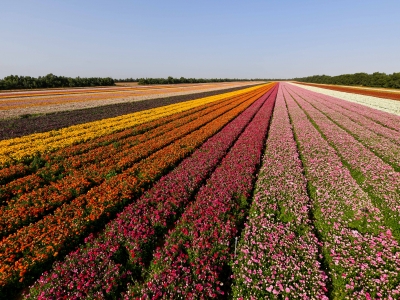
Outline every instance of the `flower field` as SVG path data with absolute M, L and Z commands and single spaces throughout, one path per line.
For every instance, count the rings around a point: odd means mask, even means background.
M 363 95 L 376 97 L 396 100 L 400 100 L 400 95 L 399 91 L 395 89 L 371 88 L 359 87 L 355 87 L 335 85 L 320 84 L 304 83 L 296 82 L 302 85 L 316 87 L 338 91 L 342 92 L 358 94 Z
M 273 82 L 211 96 L 143 110 L 108 118 L 0 141 L 0 298 L 48 299 L 396 299 L 400 296 L 400 116 L 318 92 L 297 84 Z
M 389 115 L 393 114 L 400 115 L 400 91 L 390 90 L 390 92 L 384 92 L 380 89 L 376 90 L 357 88 L 352 88 L 341 86 L 321 85 L 309 84 L 301 83 L 303 84 L 296 83 L 301 87 L 315 92 L 345 100 L 358 104 L 362 104 L 362 106 L 368 106 L 375 109 L 389 113 Z M 359 110 L 359 106 L 355 109 Z
M 263 82 L 224 82 L 222 83 L 188 84 L 145 86 L 131 86 L 125 87 L 121 86 L 68 89 L 53 89 L 16 91 L 0 92 L 0 119 L 7 118 L 14 118 L 18 116 L 29 114 L 38 114 L 97 107 L 111 104 L 124 103 L 170 96 L 185 95 L 195 93 L 244 87 L 262 83 Z

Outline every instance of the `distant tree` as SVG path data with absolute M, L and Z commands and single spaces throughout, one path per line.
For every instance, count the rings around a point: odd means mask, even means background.
M 390 75 L 383 73 L 378 72 L 374 72 L 373 74 L 362 73 L 348 74 L 344 74 L 336 76 L 319 75 L 315 75 L 306 77 L 292 79 L 300 82 L 304 82 L 326 84 L 346 85 L 355 86 L 379 87 L 390 88 L 400 88 L 400 73 L 394 73 Z
M 79 77 L 73 78 L 61 76 L 57 76 L 51 73 L 44 76 L 40 76 L 36 78 L 28 76 L 21 76 L 13 75 L 7 76 L 0 81 L 0 89 L 23 89 L 44 88 L 67 87 L 74 87 L 97 86 L 111 86 L 115 84 L 115 80 L 109 77 L 105 78 L 94 77 L 90 78 L 83 78 Z

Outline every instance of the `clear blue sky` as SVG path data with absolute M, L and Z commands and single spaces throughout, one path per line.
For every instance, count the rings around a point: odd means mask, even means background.
M 388 73 L 400 72 L 400 1 L 370 0 L 300 1 L 262 1 L 202 0 L 159 1 L 47 0 L 0 0 L 0 78 L 11 74 L 18 75 L 40 76 L 50 73 L 67 76 L 124 78 L 129 77 L 173 77 L 288 78 L 319 74 L 336 75 L 347 73 L 364 72 L 371 73 L 377 71 Z

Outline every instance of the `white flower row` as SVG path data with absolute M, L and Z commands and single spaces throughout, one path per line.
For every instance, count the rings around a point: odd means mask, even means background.
M 296 84 L 291 82 L 289 83 L 305 89 L 326 95 L 353 102 L 367 106 L 376 109 L 390 113 L 400 115 L 400 101 L 381 98 L 370 96 L 356 94 L 344 92 L 335 91 L 327 89 L 316 87 L 304 85 Z

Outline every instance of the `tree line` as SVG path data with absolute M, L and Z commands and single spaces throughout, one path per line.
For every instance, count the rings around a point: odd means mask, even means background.
M 376 72 L 372 74 L 362 73 L 346 74 L 335 76 L 321 75 L 317 75 L 299 78 L 294 78 L 295 81 L 312 83 L 329 84 L 343 85 L 354 86 L 379 87 L 388 88 L 400 88 L 400 73 L 387 74 L 385 73 Z
M 58 76 L 51 73 L 45 76 L 34 77 L 13 75 L 7 76 L 0 80 L 0 90 L 13 89 L 27 89 L 50 88 L 77 87 L 106 86 L 112 86 L 119 82 L 138 82 L 139 85 L 164 84 L 195 83 L 229 82 L 236 81 L 265 81 L 265 79 L 247 79 L 213 78 L 209 79 L 199 78 L 184 78 L 186 77 L 175 78 L 170 76 L 167 78 L 136 78 L 114 79 L 110 77 L 103 78 L 99 77 L 92 77 L 88 78 L 82 77 L 70 78 L 72 77 Z
M 184 78 L 186 77 L 175 78 L 170 76 L 167 78 L 142 78 L 138 79 L 138 84 L 141 85 L 162 84 L 171 84 L 192 83 L 208 83 L 223 82 L 244 81 L 253 81 L 257 79 L 241 79 L 233 78 L 235 79 L 225 78 L 212 78 L 208 79 L 202 78 Z
M 102 86 L 112 86 L 115 84 L 115 80 L 109 77 L 105 78 L 95 77 L 86 78 L 82 77 L 71 78 L 71 77 L 58 76 L 51 74 L 44 76 L 35 77 L 14 75 L 6 76 L 4 79 L 0 80 L 0 89 L 27 89 L 48 88 L 71 87 L 79 87 Z

